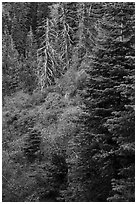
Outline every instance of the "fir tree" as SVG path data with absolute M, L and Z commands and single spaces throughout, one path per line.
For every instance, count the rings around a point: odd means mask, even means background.
M 24 90 L 25 91 L 31 94 L 33 93 L 33 92 L 37 87 L 38 80 L 37 77 L 37 44 L 32 31 L 31 27 L 30 26 L 30 30 L 27 36 L 26 43 L 25 57 L 26 58 L 22 57 L 20 75 L 21 85 Z
M 24 153 L 27 158 L 29 162 L 33 163 L 36 159 L 41 160 L 40 153 L 41 155 L 40 148 L 41 140 L 41 136 L 40 132 L 34 129 L 30 129 L 30 133 L 29 131 L 28 136 L 26 140 L 26 145 L 24 147 Z
M 3 36 L 3 51 L 2 62 L 3 80 L 3 94 L 10 94 L 15 91 L 15 90 L 19 88 L 19 59 L 18 57 L 19 55 L 16 49 L 15 48 L 11 35 L 9 35 L 8 28 L 5 28 L 5 30 Z
M 132 177 L 128 176 L 130 184 L 126 185 L 133 185 L 134 176 L 133 170 L 134 168 L 134 156 L 131 156 L 130 160 L 126 160 L 126 156 L 121 147 L 125 148 L 129 147 L 130 154 L 133 155 L 134 138 L 134 113 L 133 109 L 134 99 L 134 83 L 133 81 L 134 75 L 134 13 L 135 12 L 130 13 L 131 7 L 134 11 L 134 4 L 118 3 L 114 4 L 109 4 L 105 5 L 105 10 L 107 5 L 108 6 L 107 10 L 111 12 L 111 15 L 105 16 L 103 27 L 109 33 L 106 43 L 104 40 L 104 45 L 97 51 L 92 64 L 93 67 L 90 73 L 91 77 L 89 99 L 90 97 L 89 106 L 91 113 L 91 128 L 93 131 L 95 139 L 100 147 L 100 150 L 94 157 L 100 167 L 100 173 L 103 172 L 102 177 L 109 185 L 112 178 L 114 192 L 116 192 L 116 184 L 117 186 L 117 191 L 118 195 L 114 195 L 113 201 L 128 201 L 133 198 L 133 186 L 129 190 L 129 195 L 132 189 L 131 198 L 124 198 L 125 193 L 124 190 L 127 191 L 125 182 L 125 188 L 119 192 L 119 188 L 125 181 L 121 181 L 123 169 L 132 169 Z M 126 127 L 130 132 L 126 131 L 131 139 L 126 139 L 126 135 L 124 134 Z M 132 107 L 130 111 L 126 111 L 126 107 Z M 130 126 L 126 124 L 126 120 L 130 122 Z M 127 78 L 131 78 L 133 79 L 127 82 Z M 116 131 L 117 136 L 115 136 L 114 129 Z M 128 27 L 129 22 L 131 22 L 130 27 Z M 108 194 L 113 192 L 108 190 Z M 125 126 L 121 124 L 125 122 Z M 124 192 L 124 196 L 120 194 Z M 131 126 L 132 132 L 130 129 Z

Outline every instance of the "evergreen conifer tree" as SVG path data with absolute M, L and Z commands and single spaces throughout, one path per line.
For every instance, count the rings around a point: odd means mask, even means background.
M 100 147 L 100 149 L 94 156 L 100 169 L 100 173 L 104 181 L 110 186 L 110 182 L 112 179 L 112 191 L 108 191 L 107 195 L 114 195 L 109 200 L 118 201 L 131 201 L 134 197 L 134 124 L 134 4 L 126 3 L 116 3 L 104 5 L 104 9 L 107 10 L 107 14 L 102 22 L 103 27 L 108 34 L 102 42 L 102 46 L 98 49 L 93 58 L 92 67 L 90 74 L 91 76 L 89 92 L 89 99 L 88 103 L 91 113 L 91 129 L 95 135 L 94 138 Z M 128 192 L 128 196 L 124 195 Z M 128 154 L 130 155 L 128 159 Z
M 3 80 L 3 94 L 10 94 L 15 91 L 15 90 L 19 88 L 19 55 L 16 49 L 15 48 L 12 37 L 10 35 L 7 27 L 6 26 L 4 31 L 3 38 L 3 51 L 2 62 Z
M 38 80 L 37 75 L 37 44 L 32 31 L 32 29 L 30 26 L 30 32 L 29 30 L 26 40 L 26 44 L 25 57 L 26 58 L 22 57 L 22 60 L 20 64 L 21 66 L 20 78 L 22 87 L 24 90 L 25 91 L 31 94 L 33 93 L 33 92 L 37 87 Z

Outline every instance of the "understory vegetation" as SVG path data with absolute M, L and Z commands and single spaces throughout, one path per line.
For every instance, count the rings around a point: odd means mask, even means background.
M 2 6 L 2 75 L 2 146 L 3 150 L 2 159 L 2 196 L 3 202 L 135 202 L 135 196 L 135 92 L 135 4 L 131 2 L 112 2 L 107 3 L 85 2 L 8 2 L 4 2 Z

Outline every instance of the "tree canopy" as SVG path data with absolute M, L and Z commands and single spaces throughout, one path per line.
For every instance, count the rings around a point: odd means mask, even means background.
M 135 196 L 135 2 L 130 2 L 14 2 L 3 2 L 2 7 L 2 102 L 2 146 L 3 150 L 2 161 L 2 174 L 3 202 L 135 202 Z

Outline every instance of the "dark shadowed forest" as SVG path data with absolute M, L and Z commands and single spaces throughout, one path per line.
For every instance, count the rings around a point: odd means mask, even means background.
M 3 202 L 135 202 L 135 197 L 134 193 L 135 165 L 135 68 L 135 2 L 129 2 L 7 2 L 3 2 L 2 7 L 2 147 L 3 151 L 2 158 L 2 196 Z

